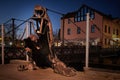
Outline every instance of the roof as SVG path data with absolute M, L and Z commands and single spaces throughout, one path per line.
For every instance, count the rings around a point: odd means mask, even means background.
M 64 16 L 64 18 L 68 18 L 73 17 L 75 16 L 76 12 L 70 12 L 66 14 L 61 18 L 61 20 Z
M 65 18 L 69 18 L 74 17 L 79 10 L 84 7 L 87 7 L 92 10 L 105 17 L 110 18 L 112 19 L 112 15 L 108 15 L 101 12 L 95 9 L 84 4 L 77 10 L 72 12 L 70 12 L 68 13 L 63 16 L 61 19 L 63 19 L 63 17 Z
M 113 21 L 119 24 L 120 24 L 120 18 L 114 18 Z

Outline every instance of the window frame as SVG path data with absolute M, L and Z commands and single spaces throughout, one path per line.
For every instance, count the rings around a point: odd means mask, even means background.
M 91 33 L 95 33 L 95 25 L 91 25 Z
M 67 30 L 67 35 L 71 35 L 71 29 L 69 27 Z
M 77 27 L 77 34 L 80 34 L 81 32 L 81 28 L 79 27 Z

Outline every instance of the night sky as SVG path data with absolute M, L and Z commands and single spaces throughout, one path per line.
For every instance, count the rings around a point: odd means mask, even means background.
M 29 18 L 33 15 L 34 6 L 36 5 L 40 5 L 49 9 L 62 13 L 66 14 L 66 13 L 75 11 L 76 10 L 80 8 L 82 4 L 85 4 L 99 11 L 109 15 L 110 14 L 114 17 L 119 17 L 120 19 L 120 0 L 0 0 L 0 24 L 4 23 L 5 22 L 11 18 L 14 18 L 21 19 L 25 20 Z M 48 15 L 49 15 L 52 22 L 53 28 L 53 30 L 59 29 L 60 25 L 60 19 L 62 16 L 58 14 L 48 11 Z

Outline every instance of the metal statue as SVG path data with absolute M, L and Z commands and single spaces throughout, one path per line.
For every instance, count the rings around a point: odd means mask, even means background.
M 36 7 L 35 5 L 34 11 L 34 15 L 33 13 L 32 19 L 36 22 L 37 26 L 35 27 L 37 27 L 36 31 L 37 37 L 36 35 L 32 35 L 27 39 L 25 39 L 26 46 L 25 44 L 26 51 L 27 51 L 29 56 L 31 57 L 33 63 L 34 60 L 36 64 L 36 65 L 43 68 L 49 67 L 53 68 L 54 72 L 67 76 L 74 76 L 76 74 L 74 69 L 66 66 L 62 61 L 58 59 L 56 55 L 53 53 L 52 49 L 53 41 L 53 37 L 52 24 L 46 10 L 47 9 L 41 6 L 37 5 Z

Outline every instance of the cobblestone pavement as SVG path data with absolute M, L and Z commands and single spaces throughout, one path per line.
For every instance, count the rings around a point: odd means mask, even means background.
M 1 63 L 0 68 L 0 80 L 120 80 L 120 71 L 108 71 L 100 69 L 92 69 L 86 70 L 82 72 L 81 73 L 80 71 L 76 73 L 78 74 L 72 77 L 69 77 L 63 76 L 59 74 L 54 73 L 52 69 L 50 68 L 45 69 L 41 69 L 30 71 L 19 71 L 18 72 L 17 67 L 19 64 L 11 63 L 10 64 L 6 64 L 2 65 Z

